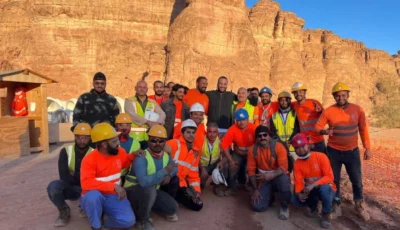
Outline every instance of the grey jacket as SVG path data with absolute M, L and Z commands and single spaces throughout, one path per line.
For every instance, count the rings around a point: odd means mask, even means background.
M 175 119 L 176 107 L 174 103 L 172 98 L 165 101 L 161 104 L 161 109 L 165 112 L 166 116 L 164 127 L 166 128 L 168 136 L 168 139 L 172 139 L 173 135 Z M 190 115 L 190 110 L 188 105 L 182 101 L 183 105 L 182 106 L 182 121 L 189 119 Z

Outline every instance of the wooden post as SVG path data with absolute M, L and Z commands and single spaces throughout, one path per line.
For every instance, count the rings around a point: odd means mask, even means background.
M 47 103 L 47 88 L 46 84 L 41 84 L 40 89 L 41 94 L 40 103 L 42 104 L 41 109 L 42 110 L 41 113 L 41 139 L 40 141 L 43 148 L 43 152 L 45 153 L 49 153 L 49 139 L 48 122 Z

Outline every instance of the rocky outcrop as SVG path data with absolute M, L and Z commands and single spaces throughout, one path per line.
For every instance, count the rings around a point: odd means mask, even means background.
M 71 1 L 41 0 L 30 1 L 24 0 L 0 1 L 0 70 L 28 67 L 45 74 L 59 81 L 58 85 L 50 86 L 49 95 L 64 100 L 75 97 L 91 88 L 91 78 L 96 71 L 103 71 L 108 78 L 107 90 L 116 96 L 125 97 L 133 94 L 134 82 L 143 77 L 150 82 L 157 79 L 178 82 L 194 87 L 196 77 L 203 75 L 209 78 L 209 88 L 215 88 L 217 78 L 223 74 L 230 79 L 230 89 L 236 90 L 240 86 L 270 86 L 277 93 L 282 90 L 290 90 L 290 86 L 297 81 L 305 82 L 309 86 L 308 96 L 323 101 L 325 106 L 333 102 L 330 92 L 334 83 L 341 81 L 348 83 L 352 89 L 351 100 L 363 105 L 367 111 L 371 109 L 377 79 L 383 77 L 400 78 L 400 55 L 390 55 L 385 52 L 366 48 L 363 43 L 342 38 L 326 30 L 303 30 L 304 20 L 289 12 L 282 11 L 278 3 L 268 0 L 261 0 L 252 8 L 246 8 L 243 0 L 159 0 Z

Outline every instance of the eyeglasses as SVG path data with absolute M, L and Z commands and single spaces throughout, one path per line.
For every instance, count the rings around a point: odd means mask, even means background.
M 149 140 L 153 143 L 160 143 L 161 144 L 165 142 L 165 140 L 163 139 L 151 139 L 153 140 Z
M 259 138 L 266 137 L 269 135 L 266 133 L 262 134 L 258 134 L 257 137 Z

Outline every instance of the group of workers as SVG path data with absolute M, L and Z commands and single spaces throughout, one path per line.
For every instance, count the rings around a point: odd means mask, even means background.
M 154 95 L 147 97 L 148 87 L 145 80 L 138 81 L 135 87 L 135 95 L 126 99 L 124 106 L 125 113 L 120 113 L 116 99 L 105 91 L 107 78 L 100 71 L 93 76 L 93 90 L 80 96 L 74 109 L 72 130 L 75 136 L 75 143 L 61 149 L 58 164 L 60 179 L 51 182 L 47 187 L 49 198 L 60 211 L 54 226 L 66 226 L 70 218 L 70 208 L 65 200 L 79 200 L 79 215 L 88 218 L 92 229 L 111 228 L 121 228 L 154 229 L 150 215 L 152 211 L 164 215 L 167 221 L 178 222 L 178 203 L 193 211 L 199 211 L 203 208 L 202 190 L 207 187 L 210 175 L 214 193 L 220 197 L 234 195 L 240 187 L 250 192 L 250 208 L 256 212 L 265 211 L 277 199 L 280 205 L 279 220 L 289 219 L 289 205 L 307 206 L 306 216 L 311 217 L 320 217 L 321 228 L 330 228 L 332 217 L 340 215 L 340 185 L 341 169 L 344 164 L 352 185 L 355 210 L 364 221 L 370 218 L 364 204 L 360 154 L 358 147 L 358 133 L 365 149 L 364 160 L 371 158 L 369 138 L 365 114 L 361 107 L 348 101 L 350 89 L 346 84 L 339 82 L 333 86 L 332 95 L 337 103 L 325 109 L 317 100 L 306 98 L 307 87 L 299 82 L 294 84 L 291 91 L 297 101 L 291 102 L 292 95 L 288 92 L 279 92 L 277 101 L 272 101 L 273 93 L 270 88 L 239 88 L 236 94 L 227 90 L 229 80 L 223 76 L 219 78 L 216 90 L 207 91 L 207 77 L 198 77 L 194 90 L 171 82 L 166 85 L 160 81 L 153 82 Z M 324 135 L 329 136 L 326 147 Z M 322 209 L 318 210 L 318 202 L 322 203 Z M 293 176 L 293 190 L 291 184 L 291 172 Z

